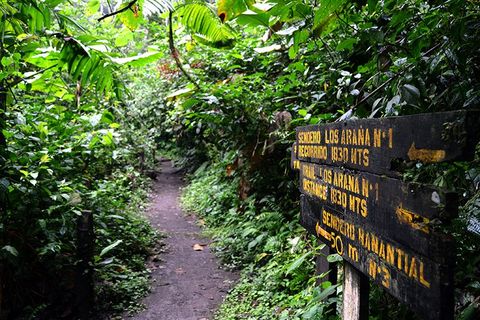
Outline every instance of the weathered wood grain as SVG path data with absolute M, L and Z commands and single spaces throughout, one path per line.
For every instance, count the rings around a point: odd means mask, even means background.
M 429 252 L 425 255 L 418 253 L 416 243 L 413 242 L 406 246 L 384 236 L 378 234 L 374 226 L 360 225 L 358 221 L 350 220 L 347 215 L 332 208 L 328 208 L 319 200 L 306 195 L 301 195 L 301 224 L 311 233 L 315 235 L 327 244 L 357 269 L 367 275 L 373 280 L 402 302 L 407 304 L 420 315 L 426 319 L 453 319 L 453 268 L 454 246 L 452 242 L 444 241 L 444 252 Z M 348 233 L 324 223 L 325 212 L 341 220 L 351 229 Z
M 422 184 L 404 182 L 400 180 L 379 175 L 322 165 L 300 162 L 300 191 L 305 194 L 317 199 L 323 203 L 322 210 L 341 212 L 343 217 L 360 226 L 367 226 L 375 231 L 378 235 L 395 241 L 403 245 L 412 247 L 414 251 L 426 256 L 442 256 L 445 248 L 444 242 L 449 240 L 443 234 L 434 232 L 435 227 L 442 221 L 447 221 L 457 216 L 457 203 L 456 194 L 447 192 Z M 336 225 L 342 222 L 324 215 L 324 219 L 331 225 Z M 322 211 L 315 212 L 317 217 L 321 217 Z
M 453 275 L 455 244 L 452 239 L 440 230 L 457 214 L 457 202 L 456 195 L 422 184 L 408 183 L 397 179 L 404 169 L 416 162 L 431 163 L 459 160 L 472 160 L 480 135 L 480 110 L 458 111 L 376 119 L 363 119 L 296 128 L 296 142 L 292 145 L 291 167 L 300 171 L 301 211 L 301 224 L 310 232 L 329 245 L 331 251 L 337 251 L 354 269 L 346 268 L 346 276 L 354 280 L 345 284 L 347 290 L 360 290 L 361 283 L 355 284 L 356 270 L 365 274 L 426 319 L 444 320 L 453 318 L 454 301 L 453 294 Z M 366 310 L 358 304 L 344 309 L 344 317 L 358 319 Z M 351 299 L 361 298 L 354 292 Z
M 454 111 L 447 112 L 375 119 L 364 119 L 301 127 L 297 128 L 296 139 L 296 159 L 307 162 L 332 165 L 393 176 L 397 176 L 405 162 L 414 161 L 428 163 L 458 160 L 471 160 L 474 154 L 475 145 L 478 141 L 480 125 L 480 111 Z
M 368 277 L 364 276 L 361 272 L 357 271 L 353 266 L 348 263 L 344 263 L 344 272 L 343 301 L 343 320 L 368 320 L 369 318 L 368 314 L 369 304 L 368 298 L 369 296 L 369 284 Z

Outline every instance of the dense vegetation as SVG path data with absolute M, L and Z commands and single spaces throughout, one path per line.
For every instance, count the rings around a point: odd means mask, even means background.
M 94 262 L 99 312 L 125 310 L 135 298 L 146 292 L 148 286 L 144 260 L 155 243 L 155 234 L 139 214 L 148 188 L 147 177 L 155 167 L 156 152 L 173 155 L 192 178 L 182 200 L 185 208 L 200 215 L 215 241 L 217 253 L 229 267 L 242 269 L 242 278 L 218 312 L 218 319 L 324 319 L 328 304 L 337 301 L 341 288 L 314 277 L 314 255 L 320 247 L 298 224 L 299 196 L 289 161 L 295 126 L 355 118 L 399 115 L 477 108 L 480 100 L 480 9 L 476 1 L 392 1 L 330 1 L 221 1 L 214 6 L 201 1 L 133 1 L 116 6 L 108 1 L 78 1 L 74 6 L 62 0 L 1 2 L 0 133 L 0 214 L 0 318 L 45 317 L 76 312 L 68 307 L 75 289 L 76 241 L 76 221 L 83 213 L 94 213 L 96 244 Z M 480 218 L 480 157 L 473 162 L 423 166 L 415 165 L 405 170 L 404 179 L 429 183 L 461 193 L 460 216 L 448 230 L 458 239 L 456 313 L 464 319 L 473 319 L 479 314 L 479 237 L 468 225 Z M 407 318 L 412 314 L 379 289 L 372 290 L 371 315 L 377 318 Z
M 125 118 L 126 104 L 118 99 L 123 87 L 117 79 L 120 66 L 97 46 L 111 46 L 99 38 L 87 32 L 88 23 L 79 24 L 71 19 L 84 13 L 68 5 L 58 7 L 60 1 L 40 2 L 28 1 L 2 2 L 0 11 L 2 15 L 1 80 L 2 96 L 0 165 L 2 169 L 0 179 L 1 221 L 0 318 L 31 318 L 72 317 L 78 306 L 72 303 L 79 289 L 77 248 L 83 244 L 77 242 L 77 222 L 80 216 L 92 214 L 95 225 L 95 243 L 94 262 L 96 289 L 99 297 L 104 297 L 97 306 L 99 311 L 115 309 L 121 311 L 128 307 L 135 295 L 147 291 L 148 283 L 144 260 L 155 244 L 156 235 L 139 213 L 143 205 L 149 180 L 141 173 L 148 169 L 148 162 L 138 163 L 139 156 L 153 139 L 149 133 L 142 130 L 133 108 L 129 108 L 130 116 Z M 133 136 L 144 141 L 145 146 L 134 143 Z M 117 95 L 111 93 L 115 88 Z

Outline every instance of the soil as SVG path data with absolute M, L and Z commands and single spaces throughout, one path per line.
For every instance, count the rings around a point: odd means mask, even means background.
M 184 214 L 179 206 L 179 198 L 182 185 L 182 177 L 169 161 L 163 161 L 161 169 L 161 173 L 157 176 L 151 196 L 151 205 L 147 211 L 147 215 L 152 225 L 165 235 L 165 252 L 154 258 L 150 261 L 152 272 L 152 293 L 142 301 L 146 306 L 146 310 L 132 317 L 137 320 L 153 319 L 158 320 L 211 320 L 215 311 L 237 278 L 237 274 L 224 270 L 209 249 L 210 240 L 202 235 L 200 227 L 196 223 L 196 216 Z

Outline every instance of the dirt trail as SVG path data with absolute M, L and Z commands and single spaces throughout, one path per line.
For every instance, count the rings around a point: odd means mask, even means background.
M 211 319 L 215 310 L 221 302 L 237 276 L 233 273 L 220 269 L 217 261 L 209 249 L 208 245 L 209 239 L 202 237 L 200 228 L 195 224 L 195 217 L 186 215 L 181 211 L 178 201 L 182 184 L 181 177 L 172 166 L 170 162 L 162 162 L 162 173 L 157 177 L 152 194 L 150 207 L 147 211 L 148 217 L 154 227 L 167 235 L 166 241 L 166 253 L 159 255 L 162 261 L 155 263 L 156 268 L 152 273 L 152 293 L 143 300 L 147 309 L 132 318 L 139 320 L 149 319 L 162 320 L 190 320 Z M 193 246 L 197 244 L 205 245 L 202 251 L 194 251 Z

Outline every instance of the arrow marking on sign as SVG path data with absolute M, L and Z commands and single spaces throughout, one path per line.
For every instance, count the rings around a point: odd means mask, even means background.
M 316 229 L 315 227 L 317 235 L 321 236 L 326 239 L 330 241 L 332 241 L 331 234 L 329 233 L 319 225 L 319 223 L 317 220 Z
M 418 149 L 415 147 L 415 143 L 413 142 L 409 149 L 407 154 L 410 160 L 418 160 L 424 162 L 438 162 L 442 161 L 445 157 L 446 153 L 445 150 Z
M 413 228 L 419 230 L 428 234 L 429 233 L 429 229 L 428 224 L 430 220 L 419 215 L 402 207 L 402 203 L 396 210 L 396 214 L 400 222 L 403 223 L 410 225 Z

